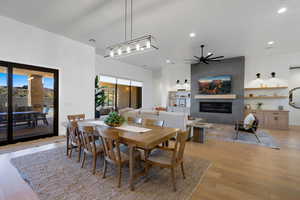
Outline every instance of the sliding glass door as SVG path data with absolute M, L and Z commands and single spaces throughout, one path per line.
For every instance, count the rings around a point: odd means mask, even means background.
M 112 77 L 108 76 L 104 76 L 100 75 L 100 86 L 103 90 L 104 91 L 103 95 L 104 101 L 103 100 L 103 105 L 99 106 L 102 107 L 95 110 L 97 111 L 95 112 L 100 111 L 100 113 L 105 113 L 101 111 L 107 110 L 108 107 L 109 109 L 108 110 L 115 109 L 113 110 L 118 110 L 129 107 L 137 109 L 142 107 L 142 91 L 143 83 L 141 82 L 131 80 Z
M 0 96 L 1 100 L 0 107 L 0 143 L 13 143 L 19 141 L 49 136 L 58 135 L 58 70 L 13 63 L 6 63 L 7 67 L 0 67 Z
M 7 67 L 3 66 L 2 67 L 0 63 L 0 142 L 3 142 L 8 140 L 8 76 Z

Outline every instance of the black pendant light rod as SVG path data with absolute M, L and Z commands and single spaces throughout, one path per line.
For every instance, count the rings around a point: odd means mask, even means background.
M 127 39 L 127 0 L 125 0 L 125 42 Z
M 131 41 L 133 38 L 133 0 L 131 0 Z

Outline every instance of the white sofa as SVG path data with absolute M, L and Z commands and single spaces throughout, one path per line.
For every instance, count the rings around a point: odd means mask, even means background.
M 188 121 L 188 117 L 187 114 L 179 112 L 171 112 L 161 111 L 143 110 L 129 110 L 131 111 L 123 112 L 120 114 L 127 120 L 128 117 L 139 117 L 143 119 L 148 119 L 163 120 L 164 122 L 164 126 L 174 128 L 179 128 L 182 130 L 186 130 L 186 126 Z

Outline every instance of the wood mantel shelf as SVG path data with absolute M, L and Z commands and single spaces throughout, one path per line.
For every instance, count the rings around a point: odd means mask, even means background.
M 195 95 L 195 99 L 235 99 L 238 97 L 234 94 L 227 94 L 223 95 Z
M 248 96 L 244 98 L 247 99 L 278 99 L 289 98 L 286 96 L 254 96 L 252 97 Z
M 250 88 L 246 88 L 244 89 L 248 91 L 251 90 L 269 90 L 282 89 L 286 89 L 289 87 L 285 86 L 281 86 L 277 87 L 264 87 Z

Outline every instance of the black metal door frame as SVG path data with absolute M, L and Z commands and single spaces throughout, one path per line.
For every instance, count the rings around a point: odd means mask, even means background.
M 0 141 L 0 145 L 3 145 L 10 144 L 23 141 L 27 141 L 31 140 L 36 139 L 53 136 L 58 136 L 58 130 L 59 102 L 59 71 L 56 69 L 52 69 L 39 66 L 35 66 L 23 64 L 4 61 L 0 61 L 0 66 L 2 67 L 6 67 L 7 69 L 7 78 L 8 96 L 7 100 L 8 106 L 8 111 L 7 109 L 8 114 L 7 131 L 7 140 L 5 141 Z M 13 69 L 15 68 L 33 70 L 45 72 L 49 72 L 54 74 L 54 114 L 53 129 L 53 133 L 25 138 L 17 139 L 13 140 L 13 84 Z

